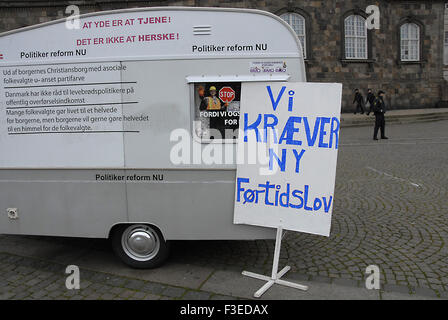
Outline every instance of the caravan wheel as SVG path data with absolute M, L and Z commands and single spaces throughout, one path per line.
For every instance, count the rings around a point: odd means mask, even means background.
M 158 229 L 149 225 L 139 224 L 132 225 L 125 225 L 119 226 L 112 232 L 112 244 L 114 251 L 121 260 L 128 265 L 135 268 L 155 268 L 161 265 L 165 261 L 168 256 L 169 250 L 169 246 Z

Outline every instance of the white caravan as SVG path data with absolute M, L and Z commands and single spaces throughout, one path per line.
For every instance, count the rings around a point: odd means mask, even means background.
M 0 34 L 0 104 L 0 233 L 11 234 L 103 238 L 111 238 L 115 252 L 131 267 L 148 268 L 160 265 L 168 255 L 168 240 L 258 239 L 275 237 L 273 230 L 265 228 L 233 224 L 236 140 L 242 83 L 256 81 L 306 81 L 305 68 L 300 42 L 291 28 L 279 17 L 263 11 L 236 9 L 162 7 L 99 12 L 80 16 L 79 20 L 60 20 L 24 28 Z

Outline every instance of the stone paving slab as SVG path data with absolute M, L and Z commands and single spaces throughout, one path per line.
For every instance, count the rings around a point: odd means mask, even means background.
M 176 299 L 201 300 L 222 299 L 231 300 L 236 298 L 202 290 L 192 290 L 188 288 L 150 281 L 139 278 L 134 278 L 80 268 L 80 275 L 81 281 L 79 290 L 68 290 L 65 285 L 66 276 L 65 272 L 65 265 L 33 258 L 19 256 L 6 253 L 0 253 L 0 300 L 12 299 L 17 300 L 93 300 L 145 300 Z
M 274 284 L 261 298 L 263 300 L 354 300 L 380 300 L 379 290 L 370 290 L 354 287 L 349 287 L 315 281 L 296 281 L 288 277 L 284 277 L 285 280 L 294 282 L 308 286 L 310 290 L 304 291 Z M 231 296 L 237 296 L 249 299 L 253 299 L 253 294 L 266 282 L 256 279 L 243 276 L 239 273 L 232 271 L 217 271 L 212 276 L 203 286 L 203 290 L 214 292 Z
M 10 254 L 0 253 L 0 300 L 14 299 L 35 300 L 213 300 L 254 299 L 252 294 L 263 285 L 263 281 L 242 276 L 240 272 L 232 271 L 216 271 L 204 284 L 200 290 L 193 290 L 186 288 L 134 278 L 127 277 L 84 269 L 80 269 L 81 279 L 81 288 L 77 290 L 68 290 L 65 285 L 64 265 Z M 262 296 L 260 300 L 406 300 L 423 300 L 438 299 L 434 296 L 429 296 L 396 292 L 387 292 L 318 281 L 298 281 L 309 286 L 309 291 L 302 291 L 283 286 L 275 285 Z M 291 277 L 284 277 L 285 280 L 297 282 L 298 275 Z
M 185 287 L 196 289 L 200 288 L 201 284 L 209 277 L 213 270 L 211 267 L 203 267 L 195 265 L 177 263 L 168 261 L 162 268 L 160 268 L 149 270 L 142 270 L 132 269 L 124 266 L 122 262 L 117 260 L 117 258 L 110 252 L 104 252 L 95 250 L 78 259 L 73 260 L 73 264 L 75 264 L 88 269 L 129 277 L 134 277 L 145 280 L 152 281 Z
M 8 252 L 14 254 L 26 256 L 42 258 L 42 259 L 49 258 L 56 259 L 59 254 L 64 254 L 76 255 L 77 253 L 73 251 L 83 251 L 86 249 L 77 247 L 70 248 L 70 246 L 65 243 L 57 243 L 49 241 L 41 241 L 35 237 L 27 237 L 2 237 L 0 244 L 0 252 Z
M 437 300 L 437 298 L 425 296 L 423 295 L 410 294 L 406 294 L 394 292 L 381 292 L 381 299 L 384 300 Z

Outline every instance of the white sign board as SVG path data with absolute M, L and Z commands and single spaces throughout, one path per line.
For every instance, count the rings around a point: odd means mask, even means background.
M 242 89 L 240 119 L 240 128 L 236 182 L 234 224 L 247 224 L 292 230 L 320 235 L 329 236 L 334 198 L 334 190 L 339 137 L 342 84 L 304 83 L 244 83 Z

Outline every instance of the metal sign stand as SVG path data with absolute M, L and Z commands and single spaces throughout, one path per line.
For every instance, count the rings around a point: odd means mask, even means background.
M 286 266 L 278 273 L 278 266 L 282 240 L 283 230 L 280 225 L 277 229 L 275 246 L 274 257 L 273 262 L 272 273 L 271 277 L 254 273 L 247 271 L 243 271 L 242 275 L 250 277 L 261 280 L 268 281 L 259 290 L 254 293 L 254 297 L 258 298 L 262 296 L 267 290 L 275 284 L 286 286 L 305 291 L 308 290 L 308 286 L 294 283 L 289 281 L 281 280 L 281 277 L 287 273 L 291 268 L 290 266 Z

